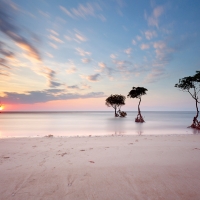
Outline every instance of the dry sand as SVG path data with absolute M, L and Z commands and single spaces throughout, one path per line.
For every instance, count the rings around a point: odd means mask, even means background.
M 0 199 L 3 200 L 93 200 L 155 200 L 159 199 L 164 200 L 200 200 L 200 135 L 177 135 L 175 136 L 124 136 L 64 138 L 42 138 L 0 139 Z

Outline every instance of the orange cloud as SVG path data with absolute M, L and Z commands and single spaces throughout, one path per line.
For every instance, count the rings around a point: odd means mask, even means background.
M 41 59 L 38 53 L 34 48 L 27 44 L 22 42 L 18 42 L 17 45 L 18 46 L 22 49 L 26 51 L 28 56 L 37 60 L 40 61 Z

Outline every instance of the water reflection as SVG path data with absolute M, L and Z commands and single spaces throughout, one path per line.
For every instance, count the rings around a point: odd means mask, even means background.
M 114 132 L 116 136 L 117 135 L 121 135 L 125 134 L 125 122 L 126 122 L 125 118 L 120 118 L 114 117 L 110 118 L 111 117 L 107 118 L 106 123 L 106 131 L 109 132 Z
M 139 136 L 142 135 L 143 131 L 144 133 L 144 128 L 143 130 L 144 123 L 136 123 L 136 131 Z
M 200 130 L 196 129 L 192 129 L 191 127 L 193 134 L 200 134 Z
M 1 138 L 6 137 L 34 137 L 38 136 L 42 137 L 46 135 L 63 136 L 83 136 L 120 135 L 118 136 L 127 135 L 152 135 L 175 134 L 199 134 L 200 132 L 199 130 L 195 130 L 187 127 L 191 122 L 194 112 L 144 112 L 145 119 L 145 123 L 135 123 L 135 116 L 138 112 L 128 112 L 127 117 L 123 118 L 114 118 L 112 112 L 72 112 L 54 113 L 1 113 L 0 118 L 0 128 Z
M 137 132 L 139 136 L 141 136 L 143 132 L 144 131 L 139 131 Z

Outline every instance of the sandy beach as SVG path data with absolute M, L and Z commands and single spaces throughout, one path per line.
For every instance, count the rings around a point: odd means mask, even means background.
M 0 200 L 51 200 L 116 200 L 155 200 L 160 199 L 165 200 L 199 200 L 200 198 L 200 135 L 171 135 L 167 136 L 122 136 L 88 137 L 64 137 L 22 138 L 0 139 Z

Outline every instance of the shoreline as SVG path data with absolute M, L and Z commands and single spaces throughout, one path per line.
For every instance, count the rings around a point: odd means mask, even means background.
M 19 200 L 23 199 L 30 200 L 40 199 L 44 200 L 55 199 L 74 200 L 83 199 L 108 200 L 156 199 L 169 200 L 178 199 L 185 200 L 192 199 L 196 200 L 200 198 L 200 176 L 199 172 L 200 164 L 200 135 L 186 135 L 136 135 L 114 136 L 101 136 L 59 137 L 13 138 L 4 138 L 0 139 L 0 195 L 1 199 L 9 199 Z
M 44 138 L 86 138 L 107 137 L 148 137 L 161 136 L 159 137 L 166 136 L 187 136 L 198 135 L 200 133 L 200 132 L 199 130 L 195 130 L 199 133 L 179 133 L 161 134 L 128 134 L 123 134 L 117 133 L 117 134 L 99 135 L 84 135 L 66 136 L 62 135 L 58 136 L 52 134 L 43 136 L 14 136 L 0 137 L 0 140 L 7 139 L 27 139 Z

